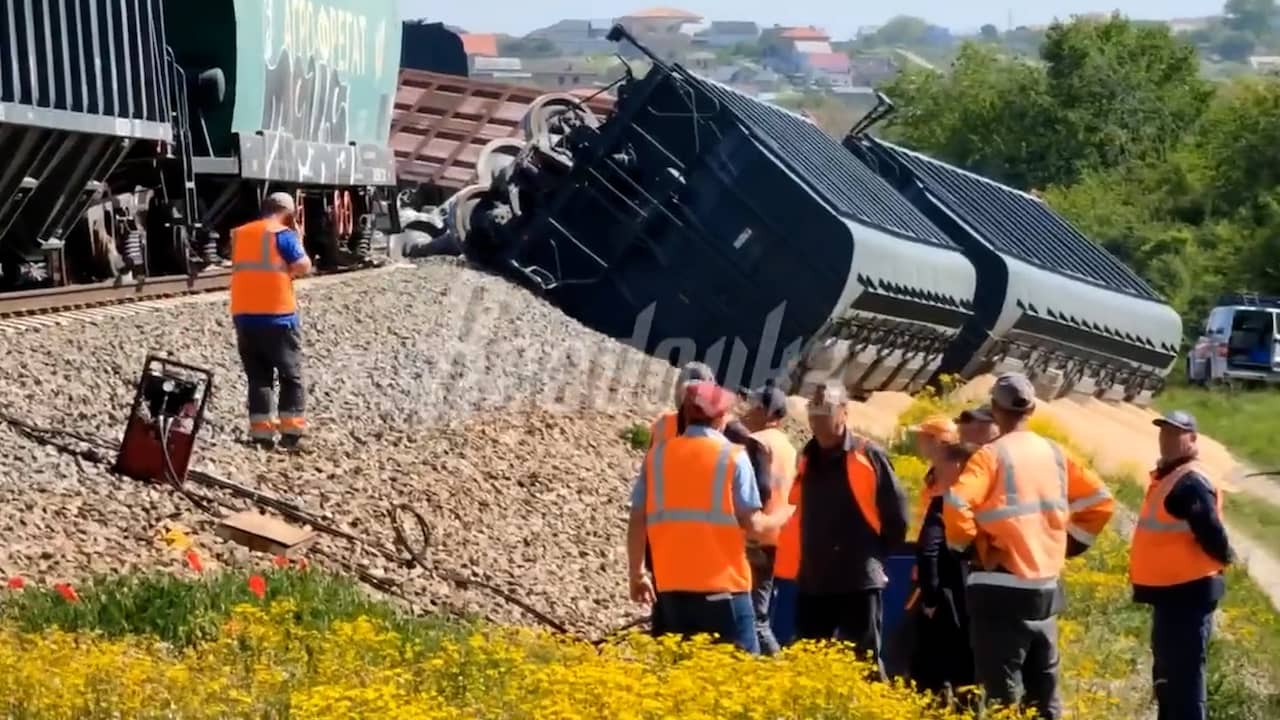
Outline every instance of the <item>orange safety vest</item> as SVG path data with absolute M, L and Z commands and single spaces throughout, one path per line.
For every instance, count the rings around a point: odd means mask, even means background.
M 651 550 L 656 586 L 667 592 L 694 592 L 701 593 L 746 592 L 751 589 L 751 573 L 746 554 L 746 535 L 738 523 L 733 506 L 733 478 L 736 464 L 749 462 L 743 449 L 721 438 L 680 436 L 658 442 L 646 457 L 644 466 L 646 490 L 645 510 L 648 542 Z
M 787 503 L 796 472 L 796 450 L 785 433 L 776 428 L 767 428 L 752 434 L 753 437 L 768 447 L 771 453 L 770 476 L 772 491 L 770 500 L 766 507 L 766 512 L 771 512 Z M 755 539 L 763 546 L 777 546 L 782 530 L 775 530 L 761 535 Z
M 1018 432 L 1001 437 L 990 445 L 996 456 L 997 470 L 991 493 L 974 507 L 974 517 L 979 529 L 976 545 L 979 567 L 969 574 L 968 583 L 1041 590 L 1055 588 L 1065 563 L 1070 515 L 1066 458 L 1057 444 L 1030 432 Z
M 297 306 L 287 264 L 280 255 L 276 243 L 276 235 L 286 227 L 272 220 L 258 220 L 235 228 L 232 232 L 231 254 L 232 270 L 230 285 L 231 315 L 285 315 L 296 312 Z
M 651 450 L 658 442 L 669 440 L 679 435 L 678 411 L 670 411 L 663 414 L 657 418 L 651 427 L 651 437 L 649 446 Z
M 1177 468 L 1160 480 L 1152 473 L 1132 540 L 1129 571 L 1131 582 L 1137 586 L 1166 587 L 1190 582 L 1219 574 L 1225 569 L 1224 565 L 1206 554 L 1196 541 L 1187 522 L 1171 516 L 1165 509 L 1165 499 L 1178 481 L 1189 473 L 1195 471 L 1208 478 L 1207 474 L 1197 463 L 1189 462 Z M 1217 511 L 1221 514 L 1223 507 L 1222 492 L 1214 488 Z
M 854 447 L 846 453 L 846 476 L 858 509 L 872 530 L 878 534 L 882 526 L 876 501 L 877 479 L 873 468 L 865 453 L 866 441 L 856 438 Z M 801 499 L 806 460 L 802 454 L 799 461 L 797 472 L 789 495 L 789 502 L 796 507 L 796 511 L 784 526 L 779 537 L 775 559 L 775 576 L 784 579 L 796 579 L 799 573 L 801 557 L 801 541 L 800 526 L 803 510 Z

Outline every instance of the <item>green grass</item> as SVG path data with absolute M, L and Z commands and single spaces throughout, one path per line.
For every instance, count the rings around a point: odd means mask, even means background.
M 30 587 L 18 592 L 0 592 L 0 622 L 8 622 L 28 633 L 55 627 L 70 632 L 95 631 L 114 638 L 129 635 L 150 635 L 181 648 L 216 638 L 234 606 L 243 603 L 269 602 L 278 597 L 288 598 L 296 604 L 294 619 L 302 628 L 324 630 L 335 622 L 364 616 L 381 620 L 406 637 L 419 638 L 461 634 L 468 630 L 468 622 L 439 617 L 415 618 L 389 604 L 374 599 L 351 579 L 318 571 L 284 569 L 261 573 L 266 583 L 266 593 L 262 602 L 249 591 L 247 571 L 226 571 L 206 573 L 198 579 L 186 579 L 162 573 L 102 577 L 77 586 L 78 602 L 67 602 L 54 589 Z
M 1246 391 L 1223 388 L 1205 389 L 1187 386 L 1171 386 L 1155 398 L 1155 405 L 1162 413 L 1177 409 L 1186 410 L 1196 416 L 1201 432 L 1224 444 L 1235 454 L 1254 465 L 1261 471 L 1280 470 L 1280 444 L 1276 437 L 1276 429 L 1280 427 L 1280 391 L 1272 390 Z
M 1271 555 L 1280 558 L 1280 507 L 1261 499 L 1233 494 L 1228 494 L 1225 499 L 1224 509 L 1228 522 L 1243 535 L 1259 543 Z

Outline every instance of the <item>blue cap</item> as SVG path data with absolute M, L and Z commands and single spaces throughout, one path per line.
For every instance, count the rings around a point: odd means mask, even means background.
M 1152 424 L 1160 427 L 1167 426 L 1190 432 L 1197 432 L 1197 422 L 1194 416 L 1185 411 L 1179 410 L 1173 410 L 1162 417 L 1154 420 Z

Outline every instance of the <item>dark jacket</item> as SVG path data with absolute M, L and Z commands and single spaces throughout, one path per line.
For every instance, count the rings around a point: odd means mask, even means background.
M 1202 474 L 1192 471 L 1184 475 L 1167 494 L 1164 503 L 1164 510 L 1175 518 L 1187 522 L 1196 541 L 1206 554 L 1224 564 L 1231 564 L 1233 553 L 1216 505 L 1216 491 Z M 1225 579 L 1219 574 L 1214 576 L 1172 586 L 1162 587 L 1134 585 L 1133 597 L 1135 602 L 1149 604 L 1170 604 L 1203 607 L 1215 605 L 1225 592 Z M 1156 480 L 1162 479 L 1185 463 L 1190 462 L 1192 458 L 1183 458 L 1156 466 Z
M 884 450 L 876 444 L 863 440 L 865 453 L 876 474 L 876 502 L 882 528 L 877 535 L 856 504 L 846 473 L 846 456 L 860 440 L 849 432 L 842 447 L 826 451 L 812 439 L 801 452 L 806 466 L 800 489 L 801 509 L 800 514 L 801 562 L 798 579 L 799 592 L 806 594 L 837 594 L 884 588 L 887 581 L 884 565 L 885 556 L 904 542 L 908 523 L 905 496 Z
M 961 557 L 947 546 L 943 518 L 943 497 L 936 497 L 931 500 L 922 523 L 916 548 L 917 583 L 921 594 L 920 600 L 921 606 L 934 608 L 953 614 L 956 623 L 967 625 L 966 612 L 964 607 L 965 565 Z
M 947 547 L 942 516 L 943 498 L 937 497 L 930 502 L 923 521 L 917 543 L 917 585 L 921 598 L 911 609 L 907 622 L 912 623 L 909 673 L 919 689 L 940 693 L 948 684 L 953 688 L 974 684 L 974 672 L 965 601 L 965 564 L 959 555 Z M 925 615 L 924 608 L 934 609 L 931 617 Z

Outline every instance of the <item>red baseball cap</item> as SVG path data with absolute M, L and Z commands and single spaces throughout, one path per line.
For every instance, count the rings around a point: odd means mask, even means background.
M 710 420 L 718 418 L 726 414 L 733 408 L 737 401 L 737 395 L 713 382 L 700 381 L 691 383 L 686 386 L 683 405 L 686 411 L 694 417 Z

